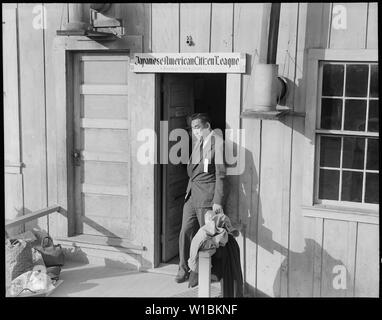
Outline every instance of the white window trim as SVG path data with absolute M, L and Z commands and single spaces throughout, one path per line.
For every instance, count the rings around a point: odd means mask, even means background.
M 378 205 L 370 205 L 351 203 L 348 206 L 347 203 L 319 204 L 314 203 L 315 197 L 315 162 L 317 149 L 316 146 L 316 126 L 318 114 L 320 80 L 319 73 L 319 65 L 320 61 L 359 62 L 378 62 L 378 49 L 359 49 L 355 50 L 341 49 L 310 49 L 307 54 L 308 56 L 307 81 L 306 104 L 305 135 L 304 157 L 303 190 L 302 211 L 304 216 L 363 222 L 379 224 Z

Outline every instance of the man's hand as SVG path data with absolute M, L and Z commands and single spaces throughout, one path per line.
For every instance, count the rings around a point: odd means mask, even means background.
M 216 204 L 214 203 L 212 207 L 212 210 L 216 213 L 223 213 L 223 209 L 222 205 L 218 204 Z

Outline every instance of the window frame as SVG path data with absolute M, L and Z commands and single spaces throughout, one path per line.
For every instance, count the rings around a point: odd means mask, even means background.
M 379 223 L 378 219 L 379 204 L 360 203 L 343 201 L 325 200 L 318 201 L 318 194 L 319 156 L 320 146 L 318 137 L 330 132 L 334 133 L 339 137 L 343 135 L 358 136 L 351 131 L 347 132 L 338 130 L 317 129 L 321 110 L 320 106 L 322 81 L 322 62 L 357 63 L 378 63 L 378 49 L 359 49 L 355 50 L 341 49 L 309 49 L 307 53 L 308 61 L 306 77 L 307 81 L 306 96 L 305 142 L 304 151 L 303 196 L 302 206 L 304 216 L 320 217 L 333 215 L 336 219 L 341 217 L 345 220 L 356 221 L 364 221 L 365 219 L 370 223 Z M 369 132 L 365 131 L 360 134 L 362 136 L 375 137 L 379 138 L 379 132 Z

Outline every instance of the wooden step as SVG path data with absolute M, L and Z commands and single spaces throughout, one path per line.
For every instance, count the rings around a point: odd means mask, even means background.
M 65 256 L 68 261 L 73 261 L 120 268 L 131 270 L 136 270 L 140 271 L 142 268 L 142 252 L 147 249 L 143 246 L 134 244 L 126 239 L 99 236 L 85 235 L 79 235 L 71 237 L 60 237 L 54 238 L 54 244 L 60 244 L 64 250 Z

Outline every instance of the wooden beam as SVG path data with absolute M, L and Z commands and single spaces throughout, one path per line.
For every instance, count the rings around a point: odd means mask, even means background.
M 92 85 L 88 84 L 86 85 L 81 85 L 80 92 L 82 94 L 98 94 L 105 95 L 103 94 L 110 95 L 123 95 L 128 93 L 128 87 L 125 85 Z
M 322 206 L 302 206 L 302 212 L 303 216 L 307 217 L 316 218 L 321 218 L 329 220 L 333 220 L 355 222 L 379 225 L 379 217 L 378 212 L 374 212 L 370 211 L 371 212 L 362 211 L 359 209 L 345 210 L 337 208 L 330 208 Z
M 269 30 L 268 39 L 267 64 L 272 64 L 276 63 L 277 48 L 278 38 L 279 23 L 280 17 L 280 10 L 281 4 L 279 3 L 272 3 L 271 7 L 270 18 Z
M 97 194 L 114 195 L 125 196 L 129 196 L 129 189 L 127 185 L 119 186 L 96 185 L 91 184 L 82 184 L 82 192 L 85 193 L 93 193 Z
M 81 121 L 81 127 L 84 128 L 94 128 L 98 129 L 102 128 L 109 129 L 129 129 L 129 122 L 128 120 L 120 119 L 106 119 L 86 118 L 82 118 Z
M 85 234 L 80 234 L 82 235 L 78 235 L 70 237 L 58 237 L 54 238 L 55 243 L 68 244 L 76 243 L 79 247 L 96 248 L 100 246 L 107 246 L 109 251 L 114 251 L 114 249 L 119 250 L 123 250 L 123 252 L 135 253 L 135 254 L 139 253 L 136 251 L 144 251 L 146 250 L 145 246 L 135 244 L 130 241 L 126 239 L 105 236 L 101 236 Z
M 56 212 L 60 212 L 61 207 L 57 205 L 53 205 L 44 209 L 42 209 L 20 217 L 5 223 L 5 228 L 7 229 L 24 224 L 25 223 L 39 218 L 50 214 L 51 213 Z
M 128 162 L 130 158 L 128 157 L 130 157 L 129 153 L 125 152 L 118 153 L 104 152 L 96 152 L 82 151 L 82 157 L 81 159 L 85 161 L 100 161 L 121 162 Z

